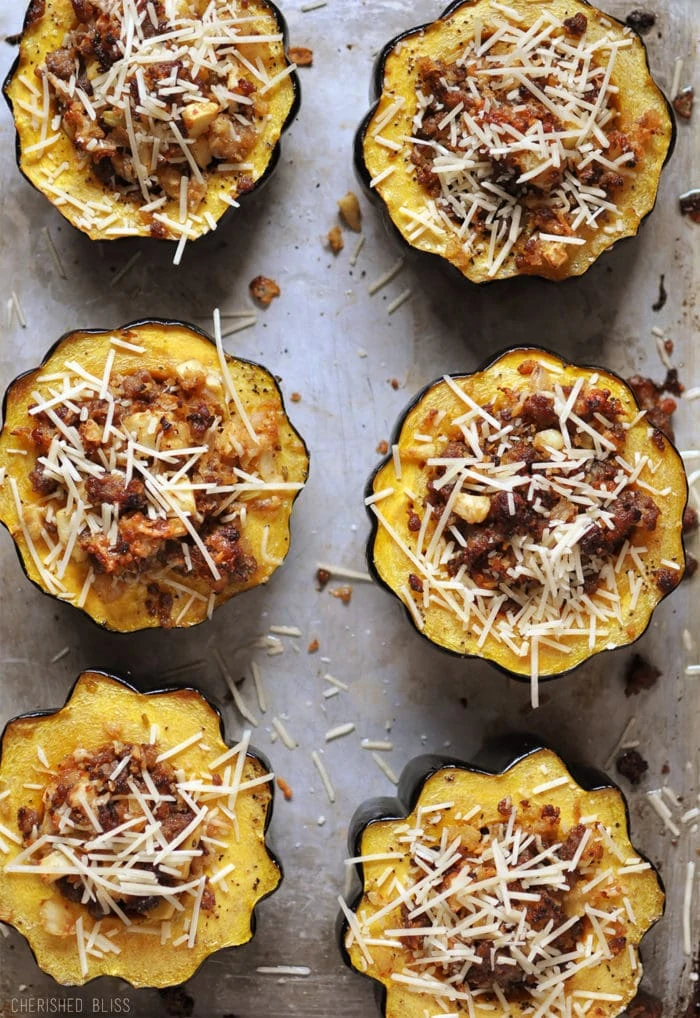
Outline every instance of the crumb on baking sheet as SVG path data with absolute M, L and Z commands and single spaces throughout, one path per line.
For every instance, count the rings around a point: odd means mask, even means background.
M 628 1018 L 661 1018 L 663 1012 L 663 1008 L 660 1000 L 651 994 L 641 989 L 637 995 L 629 1004 L 626 1011 Z
M 354 192 L 348 191 L 337 203 L 341 219 L 349 229 L 359 233 L 361 230 L 361 222 L 362 216 L 358 197 Z
M 187 992 L 183 986 L 174 986 L 163 989 L 159 989 L 158 993 L 163 1003 L 165 1014 L 171 1018 L 189 1018 L 193 1015 L 195 1003 L 193 997 Z
M 300 393 L 296 391 L 291 393 L 290 398 L 291 402 L 298 403 L 301 401 L 302 397 Z
M 307 652 L 310 654 L 316 653 L 319 649 L 320 645 L 318 638 L 315 638 L 311 641 L 310 641 L 307 647 Z
M 292 789 L 285 779 L 277 775 L 276 782 L 277 785 L 281 791 L 285 800 L 288 801 L 292 800 L 293 797 L 293 793 Z
M 352 596 L 352 585 L 343 585 L 341 586 L 335 587 L 329 591 L 332 596 L 340 600 L 346 605 L 350 603 Z
M 681 195 L 679 199 L 679 203 L 681 214 L 690 218 L 693 222 L 700 223 L 700 189 L 696 188 Z
M 298 67 L 307 67 L 312 66 L 313 60 L 313 50 L 305 46 L 293 46 L 289 48 L 288 54 L 290 61 Z
M 683 581 L 688 581 L 696 574 L 698 567 L 698 559 L 693 555 L 686 551 L 686 556 L 685 569 L 683 577 Z
M 388 452 L 389 446 L 388 442 L 385 440 L 380 440 L 377 445 L 375 451 L 380 454 L 384 455 Z
M 682 119 L 689 120 L 692 116 L 695 94 L 693 86 L 686 86 L 680 90 L 678 94 L 673 98 L 672 103 L 674 110 Z
M 625 19 L 625 24 L 639 35 L 646 34 L 654 25 L 656 21 L 656 15 L 652 12 L 639 9 L 634 9 L 629 13 Z
M 661 671 L 639 654 L 635 654 L 630 660 L 625 671 L 625 696 L 637 695 L 642 690 L 650 689 L 654 686 L 661 675 Z
M 249 290 L 253 298 L 264 307 L 269 306 L 273 299 L 281 295 L 281 290 L 276 281 L 263 275 L 258 275 L 249 283 Z
M 331 579 L 331 573 L 329 570 L 319 567 L 316 572 L 317 590 L 322 591 Z
M 639 784 L 643 776 L 648 769 L 648 763 L 642 756 L 637 749 L 633 748 L 622 753 L 616 760 L 616 769 L 621 775 L 629 780 L 631 784 L 635 785 Z
M 400 387 L 400 383 L 398 379 L 394 377 L 388 380 L 388 381 L 391 386 L 395 391 L 399 389 Z
M 660 311 L 665 305 L 667 301 L 667 292 L 664 283 L 665 279 L 665 275 L 661 273 L 659 281 L 659 290 L 657 299 L 652 305 L 652 310 L 656 312 Z
M 329 231 L 327 235 L 327 242 L 328 246 L 333 253 L 337 255 L 344 247 L 344 242 L 340 228 L 336 223 Z

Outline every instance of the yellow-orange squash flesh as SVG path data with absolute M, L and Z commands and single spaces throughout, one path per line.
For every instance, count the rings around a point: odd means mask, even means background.
M 245 944 L 253 934 L 253 911 L 258 902 L 277 888 L 281 878 L 280 867 L 265 845 L 265 835 L 271 803 L 271 783 L 266 781 L 238 792 L 235 803 L 238 831 L 216 837 L 225 845 L 211 845 L 202 872 L 209 878 L 230 865 L 225 878 L 207 886 L 215 893 L 215 908 L 200 911 L 194 944 L 177 943 L 187 919 L 191 919 L 195 899 L 183 893 L 184 911 L 172 913 L 170 930 L 162 946 L 156 935 L 138 932 L 139 927 L 161 929 L 162 904 L 133 920 L 128 932 L 120 918 L 110 915 L 101 920 L 100 934 L 112 937 L 120 953 L 107 951 L 101 959 L 88 953 L 86 973 L 81 967 L 75 924 L 82 917 L 83 931 L 89 935 L 96 922 L 83 905 L 67 900 L 52 884 L 31 873 L 7 873 L 6 868 L 24 848 L 16 817 L 21 806 L 41 810 L 42 790 L 24 787 L 27 782 L 44 786 L 51 780 L 41 760 L 44 754 L 52 770 L 81 748 L 91 752 L 115 740 L 130 744 L 148 743 L 153 725 L 159 748 L 165 751 L 201 733 L 201 743 L 190 744 L 169 761 L 189 778 L 197 778 L 228 748 L 222 739 L 219 715 L 199 693 L 188 688 L 146 695 L 103 673 L 82 673 L 66 705 L 54 714 L 19 717 L 8 724 L 3 737 L 0 764 L 0 786 L 7 794 L 0 803 L 0 823 L 13 835 L 0 861 L 0 919 L 14 926 L 27 940 L 40 968 L 64 985 L 81 984 L 99 975 L 117 976 L 136 986 L 166 987 L 184 982 L 210 954 L 223 948 Z M 68 913 L 60 935 L 46 929 L 47 900 Z M 246 754 L 241 781 L 246 782 L 265 776 L 265 768 L 259 758 Z
M 478 907 L 457 906 L 462 859 L 478 857 L 486 846 L 488 838 L 478 847 L 480 828 L 506 828 L 512 808 L 523 832 L 546 834 L 548 827 L 545 804 L 559 811 L 556 838 L 560 842 L 582 819 L 589 833 L 581 858 L 581 875 L 564 896 L 562 908 L 567 917 L 584 916 L 575 938 L 581 943 L 591 934 L 595 951 L 601 946 L 585 907 L 598 910 L 594 922 L 607 923 L 599 914 L 616 912 L 615 935 L 625 938 L 594 964 L 583 966 L 573 958 L 561 965 L 579 967 L 563 984 L 566 997 L 574 1004 L 593 999 L 596 1018 L 615 1018 L 635 996 L 642 973 L 637 951 L 643 935 L 663 913 L 664 895 L 655 871 L 637 855 L 629 839 L 625 800 L 617 788 L 605 787 L 589 791 L 578 785 L 558 756 L 546 748 L 528 755 L 499 775 L 480 773 L 459 762 L 438 770 L 425 780 L 413 810 L 405 819 L 377 819 L 367 824 L 359 841 L 362 893 L 354 909 L 363 939 L 372 939 L 363 949 L 359 938 L 346 931 L 344 944 L 351 966 L 381 983 L 386 991 L 385 1018 L 419 1018 L 445 1010 L 478 1018 L 502 1018 L 520 1012 L 519 1004 L 537 1009 L 552 991 L 555 980 L 535 998 L 523 989 L 501 987 L 502 999 L 483 991 L 468 1002 L 462 980 L 449 986 L 439 963 L 417 965 L 412 950 L 423 943 L 421 936 L 396 933 L 410 925 L 424 930 L 435 925 L 431 913 L 422 912 L 407 922 L 407 914 L 417 902 L 410 889 L 420 877 L 427 883 L 438 864 L 427 863 L 420 871 L 412 862 L 409 845 L 412 833 L 440 854 L 441 837 L 447 845 L 462 837 L 446 879 L 454 882 L 455 896 L 446 900 L 463 920 Z M 477 949 L 479 942 L 468 930 L 450 939 L 451 949 Z M 441 915 L 438 903 L 444 885 L 437 879 L 425 900 L 435 899 L 434 915 Z M 516 900 L 517 887 L 510 883 L 512 909 L 528 909 L 528 900 Z M 404 909 L 396 888 L 402 887 L 408 903 Z M 498 893 L 492 883 L 488 893 L 492 906 Z M 446 938 L 436 927 L 435 939 L 440 946 Z M 495 920 L 476 921 L 470 930 Z M 394 977 L 398 976 L 415 980 L 412 984 Z M 498 935 L 483 933 L 487 941 Z M 555 848 L 551 860 L 559 858 Z M 426 985 L 433 978 L 433 990 Z M 593 851 L 600 856 L 592 862 Z
M 57 111 L 54 89 L 50 90 L 46 120 L 42 80 L 36 73 L 48 55 L 62 47 L 65 37 L 78 23 L 71 0 L 46 0 L 31 5 L 21 39 L 18 59 L 3 88 L 12 109 L 17 135 L 19 168 L 31 184 L 46 196 L 66 219 L 92 239 L 109 240 L 129 236 L 192 240 L 213 229 L 238 197 L 253 190 L 278 160 L 280 137 L 298 107 L 298 85 L 293 75 L 283 73 L 290 66 L 285 54 L 284 21 L 274 5 L 263 0 L 251 0 L 238 6 L 218 3 L 223 17 L 231 19 L 230 9 L 244 19 L 238 28 L 241 55 L 248 65 L 236 64 L 235 80 L 229 86 L 237 92 L 252 86 L 259 103 L 250 117 L 258 136 L 243 160 L 220 159 L 196 169 L 198 145 L 204 133 L 201 123 L 189 135 L 179 112 L 174 122 L 191 156 L 184 169 L 197 186 L 207 189 L 203 201 L 190 202 L 183 224 L 178 181 L 162 192 L 154 174 L 164 161 L 148 140 L 141 145 L 140 151 L 147 194 L 138 185 L 128 193 L 125 182 L 116 188 L 96 175 L 89 151 L 80 151 L 61 124 L 56 130 L 51 122 Z M 108 139 L 114 123 L 125 132 L 128 125 L 115 113 L 107 111 L 112 123 L 103 122 L 100 109 L 94 122 Z M 145 81 L 162 110 L 183 100 L 178 92 L 160 94 L 151 88 L 150 78 Z M 194 24 L 209 5 L 198 1 L 182 8 L 195 10 Z M 149 133 L 137 118 L 138 113 L 132 103 L 133 132 Z M 88 79 L 102 73 L 94 57 L 87 64 Z M 174 135 L 161 143 L 159 152 L 179 143 Z M 254 107 L 244 97 L 246 118 Z M 250 71 L 259 59 L 265 70 Z M 207 85 L 200 67 L 196 81 Z M 267 89 L 264 84 L 280 75 L 280 79 Z M 217 46 L 216 32 L 210 28 L 208 34 Z M 167 63 L 171 56 L 163 49 L 162 60 Z M 194 50 L 200 45 L 193 28 Z M 255 42 L 253 35 L 271 41 Z M 124 151 L 132 154 L 134 141 Z
M 605 370 L 576 366 L 538 348 L 509 350 L 477 373 L 438 380 L 420 394 L 401 420 L 395 441 L 402 475 L 397 479 L 394 456 L 383 461 L 368 487 L 373 528 L 367 558 L 377 577 L 410 609 L 410 617 L 420 632 L 436 645 L 460 655 L 482 657 L 517 676 L 553 676 L 568 671 L 600 651 L 630 644 L 643 633 L 658 602 L 683 576 L 682 520 L 688 488 L 681 458 L 668 440 L 648 425 L 626 383 Z M 462 492 L 483 502 L 482 522 L 464 528 L 453 510 L 438 541 L 432 541 L 446 505 L 429 506 L 429 481 L 438 479 L 439 468 L 429 463 L 451 464 L 443 458 L 449 441 L 466 441 L 463 427 L 495 435 L 497 428 L 486 423 L 481 408 L 496 414 L 513 405 L 528 394 L 566 392 L 578 383 L 585 392 L 602 391 L 620 403 L 616 421 L 625 436 L 621 446 L 606 453 L 614 475 L 618 468 L 630 475 L 639 461 L 645 465 L 626 489 L 653 500 L 659 513 L 653 530 L 633 526 L 626 544 L 601 557 L 609 576 L 589 597 L 570 568 L 573 560 L 555 551 L 558 520 L 551 520 L 546 567 L 553 569 L 553 586 L 563 600 L 533 621 L 509 632 L 510 641 L 499 637 L 499 626 L 518 612 L 510 597 L 523 595 L 522 581 L 511 573 L 483 578 L 491 563 L 482 555 L 460 578 L 438 563 L 451 540 L 453 557 L 461 552 L 460 541 L 495 522 L 484 514 L 499 494 L 499 478 L 527 501 L 523 511 L 541 514 L 540 490 L 529 489 L 531 474 L 553 477 L 556 484 L 567 483 L 572 470 L 517 470 L 507 483 L 508 466 L 494 467 L 497 453 L 520 462 L 520 456 L 508 451 L 508 432 L 493 441 L 483 439 L 482 462 L 492 464 L 496 488 L 481 483 L 478 465 L 466 465 L 476 475 L 463 474 Z M 524 457 L 537 441 L 562 441 L 559 423 L 546 427 L 529 425 Z M 545 588 L 545 581 L 533 584 L 527 596 L 536 607 Z M 555 462 L 564 453 L 538 452 L 538 460 Z M 486 549 L 496 554 L 510 545 L 508 537 Z M 577 619 L 571 615 L 574 596 L 584 596 Z M 449 529 L 455 522 L 461 525 L 461 540 Z M 585 501 L 566 510 L 588 512 Z M 619 503 L 615 498 L 604 509 L 614 513 Z M 504 597 L 502 608 L 495 609 L 496 595 Z M 579 446 L 594 441 L 579 435 Z M 584 526 L 587 517 L 581 515 L 576 525 Z M 613 491 L 618 480 L 606 481 Z M 500 522 L 508 532 L 509 518 Z M 583 532 L 572 543 L 580 546 Z M 555 571 L 565 562 L 561 576 Z
M 530 273 L 557 280 L 583 274 L 602 252 L 624 237 L 636 234 L 642 220 L 654 207 L 661 169 L 671 149 L 673 126 L 667 103 L 650 74 L 643 42 L 618 23 L 582 0 L 514 0 L 506 10 L 492 6 L 490 0 L 469 0 L 454 4 L 437 20 L 398 37 L 384 49 L 377 73 L 378 103 L 358 132 L 356 156 L 365 180 L 407 243 L 421 251 L 440 255 L 470 280 L 478 283 Z M 597 134 L 586 137 L 586 144 L 599 145 L 606 162 L 600 170 L 617 173 L 620 167 L 608 165 L 623 154 L 622 180 L 609 189 L 599 173 L 594 180 L 587 176 L 584 189 L 592 186 L 599 196 L 590 199 L 594 204 L 601 198 L 615 206 L 596 221 L 575 222 L 578 203 L 569 193 L 566 205 L 556 197 L 555 180 L 577 144 L 573 136 L 566 139 L 553 167 L 549 157 L 534 146 L 532 128 L 539 118 L 545 131 L 585 132 L 593 106 L 582 93 L 573 119 L 556 108 L 566 103 L 562 90 L 570 85 L 533 71 L 533 90 L 523 85 L 521 76 L 505 81 L 496 99 L 489 92 L 493 65 L 488 63 L 505 46 L 513 50 L 515 43 L 496 42 L 492 49 L 483 50 L 484 71 L 465 60 L 472 87 L 467 88 L 462 77 L 450 85 L 440 110 L 435 113 L 443 163 L 448 163 L 440 182 L 430 194 L 412 158 L 412 152 L 421 159 L 431 152 L 432 127 L 421 135 L 422 103 L 429 103 L 431 85 L 420 82 L 426 60 L 442 66 L 436 77 L 462 57 L 468 45 L 478 37 L 483 45 L 506 24 L 506 38 L 511 30 L 527 34 L 548 48 L 550 19 L 569 48 L 561 59 L 578 46 L 582 38 L 561 28 L 563 20 L 585 17 L 585 46 L 596 47 L 605 36 L 618 46 L 609 81 L 615 90 L 609 104 L 618 114 Z M 485 177 L 491 190 L 459 183 L 455 167 L 467 151 L 470 164 L 463 169 L 466 176 L 481 173 L 473 167 L 484 160 L 492 165 Z M 535 224 L 528 217 L 534 206 L 574 207 L 573 214 Z M 623 153 L 610 140 L 611 131 L 621 132 L 638 152 L 633 170 Z M 450 120 L 467 136 L 483 142 L 474 155 L 461 145 L 461 137 L 443 138 Z M 479 219 L 497 211 L 496 224 L 505 223 L 505 231 L 475 230 Z M 594 87 L 600 86 L 612 50 L 598 51 L 601 73 Z M 462 207 L 444 200 L 446 190 L 468 195 Z M 539 62 L 539 57 L 509 58 L 518 68 Z M 487 133 L 462 119 L 468 114 L 474 123 L 484 116 Z M 574 237 L 574 242 L 561 242 L 551 236 L 566 233 Z M 520 149 L 507 152 L 507 147 L 527 135 Z M 487 132 L 508 126 L 490 140 Z M 508 195 L 516 205 L 508 211 Z
M 6 393 L 4 426 L 0 438 L 0 463 L 7 475 L 0 492 L 0 518 L 14 539 L 28 577 L 44 591 L 58 595 L 81 608 L 101 626 L 123 632 L 158 626 L 189 626 L 201 622 L 218 606 L 239 592 L 266 582 L 285 557 L 290 543 L 289 522 L 294 501 L 306 478 L 309 463 L 305 445 L 286 415 L 279 387 L 270 373 L 256 363 L 225 357 L 236 398 L 225 379 L 215 344 L 204 333 L 181 323 L 153 321 L 134 324 L 112 332 L 75 331 L 62 338 L 40 367 L 17 378 Z M 226 481 L 242 490 L 217 497 L 230 499 L 243 550 L 256 561 L 254 570 L 239 575 L 221 570 L 216 582 L 212 572 L 188 569 L 187 562 L 166 570 L 152 557 L 143 568 L 118 576 L 103 569 L 92 556 L 72 552 L 62 577 L 57 579 L 58 559 L 48 568 L 42 562 L 50 549 L 41 533 L 49 503 L 57 511 L 66 504 L 67 492 L 62 486 L 48 504 L 34 488 L 29 475 L 37 466 L 39 451 L 30 434 L 37 421 L 28 411 L 38 403 L 34 392 L 49 400 L 52 382 L 42 383 L 41 377 L 73 371 L 65 363 L 79 366 L 84 375 L 70 374 L 77 385 L 86 375 L 101 379 L 112 356 L 110 380 L 143 372 L 183 376 L 185 386 L 190 369 L 208 376 L 204 396 L 218 422 L 211 433 L 191 432 L 184 411 L 173 410 L 175 426 L 154 422 L 155 430 L 143 427 L 133 432 L 142 444 L 155 441 L 162 451 L 173 445 L 195 449 L 218 442 L 222 431 L 232 434 L 250 460 L 238 461 L 246 477 L 233 471 L 229 454 Z M 164 512 L 172 524 L 176 510 L 197 530 L 199 516 L 189 495 Z M 176 473 L 190 461 L 187 456 L 176 454 L 174 460 L 152 460 L 144 449 L 135 452 L 136 459 Z M 194 552 L 196 544 L 182 522 L 182 539 Z M 78 486 L 86 505 L 91 505 L 84 477 Z M 248 432 L 236 400 L 256 434 L 257 445 Z M 118 463 L 125 481 L 129 466 L 123 458 Z M 178 481 L 190 481 L 197 462 Z M 132 404 L 132 410 L 148 411 L 148 404 Z M 109 439 L 101 447 L 109 455 Z M 98 504 L 88 511 L 101 512 Z M 91 397 L 75 396 L 81 402 Z M 133 477 L 142 477 L 134 467 Z

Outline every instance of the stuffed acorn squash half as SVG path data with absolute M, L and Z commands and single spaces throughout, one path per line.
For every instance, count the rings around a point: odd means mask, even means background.
M 655 202 L 660 173 L 673 145 L 674 127 L 669 105 L 650 75 L 644 43 L 625 26 L 582 0 L 515 0 L 507 5 L 484 0 L 458 0 L 434 22 L 404 33 L 389 43 L 380 55 L 375 76 L 375 104 L 359 129 L 356 141 L 356 165 L 364 182 L 409 245 L 444 258 L 470 280 L 477 283 L 527 274 L 558 280 L 583 274 L 606 248 L 635 233 Z
M 266 582 L 284 559 L 289 546 L 289 521 L 295 499 L 308 474 L 307 447 L 289 422 L 277 382 L 263 366 L 225 355 L 219 334 L 216 343 L 195 327 L 171 321 L 135 322 L 112 332 L 92 330 L 71 332 L 60 339 L 39 368 L 17 377 L 6 393 L 0 445 L 0 519 L 12 536 L 27 575 L 41 590 L 84 610 L 96 623 L 122 633 L 150 627 L 191 626 L 211 616 L 213 609 L 237 593 Z
M 554 752 L 541 747 L 510 763 L 499 773 L 486 773 L 483 765 L 431 757 L 417 758 L 402 774 L 397 799 L 371 800 L 360 807 L 350 825 L 350 850 L 361 890 L 350 906 L 343 904 L 340 926 L 341 949 L 347 965 L 376 981 L 385 1018 L 421 1018 L 444 1013 L 472 1018 L 507 1018 L 516 1014 L 553 1018 L 563 1015 L 595 1014 L 597 1018 L 615 1018 L 635 996 L 642 973 L 638 950 L 641 937 L 663 914 L 664 896 L 657 874 L 630 844 L 626 804 L 621 792 L 597 771 L 574 777 Z
M 266 762 L 248 749 L 249 732 L 231 749 L 224 743 L 220 714 L 196 690 L 182 689 L 143 694 L 119 680 L 95 671 L 81 674 L 64 707 L 57 712 L 16 717 L 4 730 L 0 763 L 2 835 L 0 863 L 0 919 L 14 926 L 27 940 L 40 968 L 64 985 L 82 984 L 97 976 L 114 975 L 136 986 L 164 987 L 187 980 L 206 957 L 220 949 L 245 943 L 253 936 L 255 905 L 278 887 L 282 870 L 264 841 L 272 807 L 273 779 Z
M 367 558 L 375 577 L 402 601 L 415 627 L 435 645 L 460 655 L 482 657 L 518 678 L 531 679 L 534 706 L 538 705 L 538 679 L 563 674 L 600 651 L 630 644 L 643 633 L 658 602 L 681 582 L 685 563 L 681 532 L 688 487 L 682 460 L 666 436 L 649 424 L 626 383 L 606 370 L 573 365 L 538 347 L 509 350 L 472 375 L 444 376 L 422 391 L 399 422 L 392 451 L 370 479 L 366 501 L 372 522 Z
M 268 176 L 278 160 L 281 134 L 298 112 L 299 84 L 285 53 L 286 26 L 278 9 L 267 0 L 154 0 L 153 4 L 89 0 L 33 0 L 27 12 L 17 60 L 3 86 L 16 126 L 18 164 L 23 174 L 72 224 L 93 239 L 108 240 L 131 235 L 188 241 L 216 228 L 221 217 Z

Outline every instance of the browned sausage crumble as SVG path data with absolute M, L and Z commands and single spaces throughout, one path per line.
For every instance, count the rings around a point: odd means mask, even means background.
M 685 86 L 673 99 L 673 107 L 677 114 L 682 118 L 688 120 L 691 118 L 694 104 L 695 92 L 693 86 Z
M 659 669 L 640 654 L 634 654 L 627 664 L 624 675 L 626 696 L 636 695 L 643 690 L 651 689 L 663 674 Z
M 631 748 L 620 755 L 616 761 L 616 768 L 618 772 L 629 780 L 631 784 L 635 785 L 639 784 L 642 778 L 648 769 L 648 764 L 636 748 Z
M 289 50 L 289 58 L 297 67 L 305 67 L 312 66 L 313 60 L 313 50 L 304 46 L 292 46 Z
M 672 422 L 672 417 L 677 408 L 677 403 L 673 396 L 680 396 L 683 390 L 676 369 L 669 369 L 663 383 L 657 383 L 647 376 L 633 375 L 627 379 L 641 408 L 646 411 L 647 420 L 659 431 L 664 433 L 669 439 L 674 440 L 674 432 Z M 659 448 L 663 449 L 663 439 L 656 435 L 655 440 Z M 673 395 L 663 395 L 669 392 Z

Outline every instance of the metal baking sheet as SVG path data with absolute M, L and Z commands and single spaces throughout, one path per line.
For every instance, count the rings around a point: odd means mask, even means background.
M 650 770 L 645 783 L 629 794 L 635 843 L 660 866 L 668 892 L 667 916 L 645 940 L 645 987 L 664 1000 L 664 1015 L 681 1016 L 692 988 L 692 959 L 682 952 L 681 915 L 686 866 L 700 848 L 697 829 L 685 823 L 677 840 L 664 830 L 645 793 L 667 781 L 690 809 L 698 795 L 699 682 L 685 675 L 686 665 L 700 661 L 696 578 L 659 607 L 638 649 L 664 671 L 656 687 L 628 700 L 622 676 L 632 649 L 599 656 L 570 676 L 545 687 L 539 711 L 529 709 L 529 690 L 483 664 L 448 658 L 414 634 L 394 600 L 370 583 L 354 583 L 349 605 L 315 589 L 315 565 L 322 560 L 362 570 L 368 525 L 362 501 L 364 483 L 401 409 L 417 389 L 445 371 L 470 371 L 490 352 L 509 344 L 543 341 L 569 357 L 598 362 L 626 375 L 638 370 L 659 379 L 665 374 L 652 329 L 662 330 L 675 344 L 671 358 L 687 387 L 700 382 L 694 334 L 699 228 L 677 214 L 678 194 L 699 183 L 697 120 L 680 124 L 676 151 L 664 175 L 657 208 L 637 238 L 600 259 L 583 279 L 557 286 L 533 279 L 477 289 L 410 254 L 396 280 L 371 297 L 367 286 L 405 253 L 362 197 L 364 245 L 352 267 L 356 235 L 345 232 L 346 248 L 334 258 L 323 244 L 336 217 L 336 201 L 354 184 L 352 134 L 365 111 L 373 57 L 390 37 L 441 12 L 437 0 L 336 0 L 304 13 L 300 0 L 286 0 L 292 42 L 314 50 L 313 67 L 303 70 L 301 114 L 284 139 L 281 162 L 271 182 L 215 233 L 186 248 L 181 269 L 172 267 L 170 246 L 92 243 L 74 231 L 17 173 L 9 111 L 0 110 L 0 297 L 3 309 L 14 290 L 25 312 L 26 328 L 2 321 L 0 384 L 35 364 L 60 333 L 74 327 L 114 327 L 140 316 L 170 316 L 208 325 L 213 307 L 234 311 L 249 306 L 247 283 L 260 272 L 277 279 L 283 293 L 252 327 L 226 340 L 230 350 L 263 362 L 281 377 L 284 393 L 302 396 L 287 407 L 311 449 L 311 478 L 295 509 L 291 555 L 269 584 L 224 606 L 210 622 L 190 632 L 157 632 L 121 637 L 100 631 L 75 611 L 39 594 L 22 575 L 8 534 L 0 533 L 0 719 L 61 704 L 78 671 L 92 665 L 132 678 L 143 689 L 158 687 L 173 666 L 191 665 L 177 677 L 221 701 L 231 737 L 242 731 L 212 653 L 217 647 L 244 680 L 242 694 L 255 705 L 249 664 L 259 663 L 270 706 L 253 737 L 294 791 L 291 802 L 278 795 L 270 834 L 285 868 L 284 884 L 259 910 L 258 933 L 250 945 L 210 957 L 177 1000 L 101 978 L 82 990 L 60 987 L 38 970 L 24 941 L 13 932 L 0 941 L 0 1013 L 128 1013 L 137 1018 L 173 1014 L 178 1004 L 204 1018 L 276 1018 L 287 1015 L 368 1018 L 377 1013 L 370 984 L 344 968 L 335 943 L 336 896 L 345 889 L 345 829 L 355 807 L 367 796 L 392 793 L 392 786 L 360 744 L 361 737 L 392 739 L 386 760 L 396 772 L 419 751 L 445 751 L 468 757 L 486 735 L 526 728 L 550 739 L 569 757 L 604 766 L 631 716 Z M 677 57 L 684 57 L 683 84 L 692 81 L 697 0 L 655 0 L 656 25 L 646 39 L 659 84 L 669 90 Z M 680 448 L 699 447 L 697 403 L 682 401 L 675 419 Z M 250 645 L 272 625 L 296 626 L 301 638 L 280 637 L 285 652 L 272 657 Z M 0 5 L 0 39 L 20 30 L 24 3 L 7 0 Z M 337 791 L 336 803 L 329 803 L 309 755 L 319 748 Z M 271 739 L 271 716 L 280 715 L 301 745 L 293 752 Z M 310 976 L 281 978 L 255 972 L 279 964 L 309 966 Z M 354 734 L 324 745 L 325 730 L 344 721 L 356 724 Z M 326 671 L 350 686 L 332 699 L 322 698 Z M 14 56 L 13 46 L 0 42 L 0 74 L 4 75 Z M 623 19 L 633 2 L 606 0 L 603 6 Z M 63 279 L 49 253 L 47 227 L 66 271 Z M 407 287 L 411 297 L 391 316 L 387 305 Z M 662 273 L 669 300 L 653 312 Z M 698 942 L 698 896 L 695 888 L 693 944 Z M 139 250 L 141 255 L 115 286 L 115 278 Z M 306 650 L 313 638 L 321 644 L 316 655 Z

